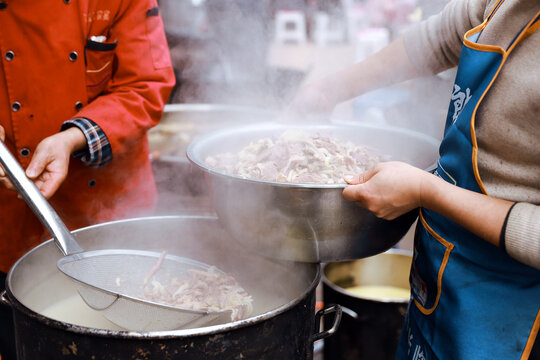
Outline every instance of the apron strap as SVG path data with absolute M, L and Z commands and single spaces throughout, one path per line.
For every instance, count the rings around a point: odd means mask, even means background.
M 493 16 L 499 8 L 504 1 L 505 0 L 499 0 L 497 3 L 490 12 L 488 16 L 484 22 L 488 22 Z
M 517 44 L 518 43 L 534 33 L 539 27 L 540 29 L 540 10 L 531 21 L 528 22 L 520 31 L 514 38 L 509 45 L 506 52 L 510 52 Z

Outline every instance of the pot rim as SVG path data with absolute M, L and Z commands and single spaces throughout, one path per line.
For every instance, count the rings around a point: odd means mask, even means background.
M 321 280 L 324 285 L 328 287 L 346 297 L 376 303 L 401 304 L 405 304 L 409 302 L 411 298 L 399 300 L 388 298 L 381 297 L 376 299 L 374 298 L 360 296 L 348 291 L 342 287 L 338 286 L 334 282 L 329 280 L 326 275 L 325 270 L 327 266 L 332 263 L 327 263 L 323 265 L 321 273 Z M 413 252 L 408 250 L 402 249 L 393 248 L 379 254 L 373 256 L 384 254 L 392 254 L 412 256 Z M 363 259 L 357 259 L 351 260 L 345 262 L 353 262 L 358 261 Z
M 11 286 L 13 273 L 21 261 L 29 254 L 54 241 L 53 239 L 49 239 L 30 250 L 17 260 L 8 273 L 6 280 L 6 292 L 9 306 L 14 310 L 17 310 L 38 321 L 59 329 L 80 334 L 119 338 L 138 339 L 162 339 L 182 337 L 192 337 L 204 335 L 211 335 L 250 326 L 274 317 L 287 311 L 292 308 L 304 299 L 319 284 L 321 277 L 321 268 L 320 264 L 313 263 L 312 265 L 316 267 L 316 275 L 308 287 L 299 296 L 275 309 L 256 316 L 241 320 L 211 326 L 189 329 L 182 329 L 174 330 L 141 332 L 125 330 L 111 330 L 95 328 L 73 324 L 53 319 L 43 315 L 27 307 L 15 296 L 11 290 Z M 172 215 L 174 216 L 157 216 L 138 218 L 124 219 L 90 226 L 73 231 L 73 233 L 96 227 L 101 227 L 107 224 L 116 223 L 131 222 L 137 220 L 146 220 L 171 218 L 219 219 L 213 216 Z

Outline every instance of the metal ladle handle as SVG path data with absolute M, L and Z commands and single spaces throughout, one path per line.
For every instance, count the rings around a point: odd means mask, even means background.
M 0 163 L 4 169 L 7 176 L 22 197 L 38 218 L 39 220 L 54 238 L 56 244 L 60 249 L 64 255 L 68 255 L 80 252 L 83 250 L 76 241 L 56 212 L 49 203 L 43 196 L 32 181 L 28 179 L 23 169 L 2 141 L 0 141 Z

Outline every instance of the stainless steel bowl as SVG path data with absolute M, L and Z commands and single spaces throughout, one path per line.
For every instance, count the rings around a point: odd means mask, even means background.
M 214 208 L 220 220 L 235 239 L 251 249 L 268 256 L 283 259 L 308 262 L 330 262 L 367 257 L 387 250 L 397 243 L 406 233 L 418 215 L 416 210 L 391 221 L 380 219 L 367 210 L 343 199 L 342 191 L 346 184 L 329 185 L 284 183 L 246 179 L 210 168 L 205 161 L 208 156 L 228 152 L 237 152 L 254 140 L 268 137 L 279 136 L 286 128 L 294 128 L 321 133 L 328 133 L 337 138 L 372 147 L 394 160 L 402 161 L 426 170 L 434 169 L 437 157 L 438 141 L 426 135 L 400 128 L 355 124 L 306 125 L 285 126 L 274 122 L 213 132 L 197 138 L 188 147 L 186 157 L 205 173 L 208 190 L 211 194 Z
M 204 188 L 202 172 L 188 161 L 185 154 L 187 145 L 196 137 L 207 132 L 235 126 L 267 121 L 271 121 L 276 116 L 275 112 L 258 108 L 223 104 L 169 104 L 165 106 L 164 112 L 159 124 L 148 132 L 149 145 L 152 155 L 152 162 L 159 199 L 157 211 L 158 215 L 182 214 L 215 215 L 209 196 Z

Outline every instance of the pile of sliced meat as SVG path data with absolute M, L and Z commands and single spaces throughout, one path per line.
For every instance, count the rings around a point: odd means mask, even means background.
M 386 160 L 373 149 L 366 146 L 356 145 L 349 141 L 342 141 L 332 137 L 290 129 L 277 138 L 264 138 L 252 143 L 237 153 L 226 153 L 208 157 L 205 162 L 211 167 L 227 173 L 251 179 L 281 182 L 298 183 L 336 184 L 344 182 L 344 176 L 362 173 L 381 161 Z
M 145 284 L 143 298 L 157 303 L 180 307 L 186 309 L 206 311 L 224 311 L 231 310 L 231 320 L 233 321 L 245 318 L 251 314 L 252 308 L 252 298 L 237 282 L 233 277 L 219 271 L 215 267 L 210 267 L 207 271 L 192 269 L 185 276 L 172 278 L 167 283 L 163 283 L 155 279 L 151 279 Z

